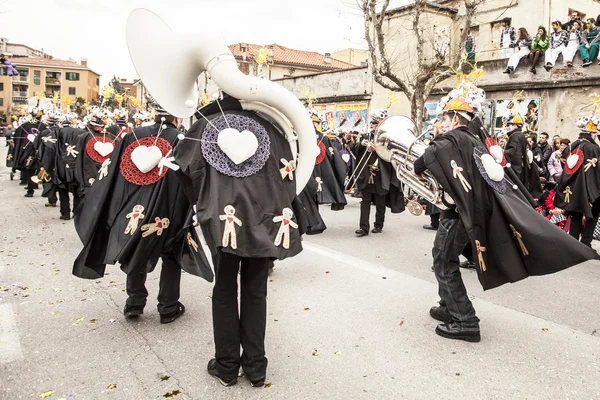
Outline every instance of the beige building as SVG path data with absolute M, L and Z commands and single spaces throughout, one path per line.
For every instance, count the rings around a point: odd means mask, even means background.
M 355 66 L 365 66 L 368 64 L 369 54 L 368 50 L 359 49 L 351 48 L 346 48 L 348 49 L 341 50 L 337 52 L 331 53 L 331 57 L 338 60 L 351 64 Z
M 559 20 L 565 23 L 572 11 L 577 11 L 583 16 L 598 16 L 600 12 L 600 2 L 589 0 L 489 0 L 483 3 L 472 24 L 471 33 L 475 40 L 478 63 L 484 70 L 484 76 L 477 84 L 487 92 L 489 112 L 488 122 L 493 129 L 501 124 L 500 115 L 515 91 L 522 90 L 525 100 L 522 105 L 524 112 L 530 112 L 536 130 L 573 138 L 578 134 L 573 125 L 578 116 L 591 112 L 592 93 L 600 93 L 600 67 L 597 62 L 585 69 L 581 67 L 581 58 L 577 54 L 572 68 L 564 67 L 561 57 L 550 74 L 539 63 L 537 75 L 530 74 L 526 59 L 522 60 L 520 66 L 512 75 L 502 74 L 507 64 L 507 59 L 499 59 L 500 39 L 500 21 L 506 17 L 512 18 L 512 25 L 517 28 L 526 27 L 533 35 L 540 24 L 549 28 L 552 21 Z M 348 101 L 367 102 L 369 110 L 389 106 L 390 91 L 374 82 L 370 68 L 320 74 L 304 77 L 287 77 L 276 81 L 304 99 L 304 88 L 308 87 L 317 91 L 320 103 L 327 104 L 344 103 Z M 453 0 L 431 2 L 420 18 L 428 57 L 446 57 L 454 51 L 460 51 L 460 18 L 464 11 L 457 7 L 463 1 Z M 389 10 L 387 17 L 388 52 L 391 56 L 393 67 L 399 75 L 406 78 L 414 74 L 416 39 L 412 33 L 413 11 L 411 5 Z M 437 101 L 454 86 L 455 80 L 451 79 L 435 87 L 427 106 L 430 111 L 434 110 Z M 398 101 L 390 107 L 390 114 L 410 115 L 410 107 L 404 94 L 397 94 Z
M 99 81 L 100 75 L 87 66 L 87 60 L 83 59 L 78 63 L 71 61 L 31 57 L 15 57 L 10 59 L 15 66 L 20 75 L 12 77 L 6 76 L 6 70 L 1 70 L 4 75 L 0 76 L 0 111 L 10 111 L 14 105 L 27 104 L 27 99 L 39 93 L 43 93 L 46 97 L 51 97 L 58 91 L 63 99 L 68 95 L 74 99 L 80 97 L 87 101 L 98 100 L 99 92 Z

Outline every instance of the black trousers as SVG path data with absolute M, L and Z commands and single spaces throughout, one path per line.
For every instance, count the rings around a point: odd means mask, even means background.
M 569 213 L 571 220 L 569 234 L 576 239 L 579 240 L 581 235 L 581 242 L 590 248 L 593 238 L 594 230 L 598 221 L 598 218 L 600 214 L 600 198 L 592 205 L 592 219 L 586 219 L 585 226 L 584 228 L 583 223 L 584 215 L 580 213 L 575 213 L 573 212 Z
M 438 228 L 439 226 L 440 216 L 441 214 L 439 213 L 435 213 L 437 214 L 431 214 L 430 217 L 430 225 L 435 228 Z
M 181 267 L 175 258 L 175 255 L 171 252 L 161 253 L 162 265 L 160 276 L 158 299 L 158 310 L 160 314 L 167 314 L 176 311 L 178 302 L 180 295 Z M 126 306 L 145 306 L 148 292 L 145 286 L 147 275 L 144 265 L 141 270 L 135 269 L 131 272 L 127 274 L 126 287 L 128 298 L 126 302 Z
M 442 218 L 437 231 L 432 252 L 435 276 L 438 282 L 438 290 L 440 298 L 440 305 L 446 312 L 452 316 L 452 321 L 466 327 L 479 327 L 479 322 L 463 282 L 459 265 L 459 257 L 469 240 L 468 235 L 460 219 L 450 219 Z
M 240 365 L 249 377 L 260 377 L 266 374 L 267 363 L 264 344 L 266 327 L 267 303 L 266 305 L 268 272 L 272 262 L 267 258 L 245 258 L 226 253 L 219 249 L 217 255 L 213 258 L 215 269 L 215 285 L 213 291 L 212 304 L 215 353 L 219 375 L 228 380 L 238 376 Z M 238 272 L 240 277 L 241 294 L 240 309 L 238 315 Z M 240 345 L 244 352 L 240 357 Z
M 376 207 L 375 222 L 374 227 L 382 229 L 384 225 L 386 206 L 386 195 L 378 195 L 374 193 L 364 192 L 362 194 L 362 200 L 360 206 L 360 228 L 368 231 L 370 228 L 370 221 L 371 203 L 374 203 Z
M 31 180 L 32 177 L 35 176 L 35 170 L 31 169 L 23 169 L 22 171 L 21 180 L 22 182 L 26 182 L 27 186 L 27 189 L 26 187 L 28 193 L 33 193 L 35 189 L 38 189 L 38 185 Z
M 52 204 L 56 204 L 60 200 L 60 211 L 61 215 L 70 215 L 71 211 L 70 202 L 70 193 L 74 194 L 73 195 L 73 210 L 75 210 L 79 204 L 80 201 L 76 190 L 70 190 L 54 186 L 48 193 L 48 202 Z

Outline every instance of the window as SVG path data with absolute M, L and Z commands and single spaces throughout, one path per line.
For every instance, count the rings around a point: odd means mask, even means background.
M 98 87 L 100 83 L 99 78 L 96 78 L 96 84 Z
M 3 106 L 4 106 L 4 99 L 2 98 L 0 98 L 0 107 Z
M 7 68 L 1 68 L 0 71 L 0 76 L 7 76 Z
M 41 71 L 39 70 L 34 70 L 34 85 L 40 85 L 41 83 Z
M 74 87 L 69 87 L 68 92 L 69 95 L 76 95 L 76 88 Z
M 0 81 L 0 91 L 3 91 L 4 89 L 4 83 L 1 83 Z
M 80 78 L 80 74 L 78 73 L 68 72 L 65 74 L 66 80 L 73 81 L 79 81 Z

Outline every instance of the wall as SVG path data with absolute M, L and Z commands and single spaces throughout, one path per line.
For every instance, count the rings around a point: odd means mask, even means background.
M 331 53 L 331 57 L 338 60 L 357 66 L 361 66 L 361 63 L 367 61 L 369 57 L 369 53 L 368 50 L 364 50 L 351 48 L 349 48 L 337 52 Z

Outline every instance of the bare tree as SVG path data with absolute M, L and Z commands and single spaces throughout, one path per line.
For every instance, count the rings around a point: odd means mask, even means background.
M 451 49 L 450 45 L 435 43 L 435 34 L 427 36 L 426 27 L 422 25 L 423 14 L 427 7 L 433 9 L 440 6 L 425 0 L 413 0 L 411 6 L 411 15 L 412 21 L 409 25 L 407 35 L 413 35 L 416 40 L 416 47 L 410 56 L 408 71 L 397 68 L 399 58 L 405 56 L 388 47 L 389 38 L 385 22 L 389 18 L 388 11 L 390 0 L 359 0 L 359 5 L 364 16 L 365 37 L 371 57 L 371 67 L 374 80 L 383 87 L 395 92 L 403 92 L 409 100 L 411 109 L 411 117 L 416 123 L 418 133 L 421 129 L 425 103 L 436 84 L 454 75 L 464 54 L 463 49 L 476 9 L 487 0 L 463 0 L 457 1 L 464 6 L 464 14 L 457 16 L 460 27 L 450 34 L 460 34 L 458 49 Z M 426 55 L 429 46 L 433 49 L 433 56 Z

